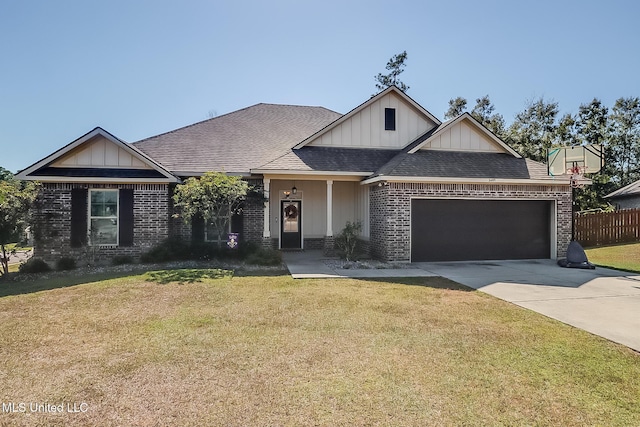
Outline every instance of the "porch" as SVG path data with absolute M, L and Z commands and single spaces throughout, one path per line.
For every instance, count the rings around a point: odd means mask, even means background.
M 345 226 L 347 222 L 360 222 L 362 226 L 361 238 L 365 241 L 369 241 L 369 187 L 361 185 L 359 176 L 342 177 L 338 180 L 325 176 L 301 176 L 299 177 L 264 177 L 263 184 L 265 197 L 263 227 L 263 240 L 267 246 L 287 250 L 316 250 L 331 254 L 334 246 L 334 238 Z

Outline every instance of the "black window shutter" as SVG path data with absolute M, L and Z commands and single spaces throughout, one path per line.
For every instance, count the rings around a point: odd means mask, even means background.
M 393 108 L 385 108 L 385 130 L 395 130 L 396 128 L 396 117 L 395 112 L 397 111 Z
M 205 223 L 203 218 L 199 215 L 194 215 L 191 220 L 192 241 L 196 242 L 200 242 L 204 241 L 205 235 Z
M 119 192 L 119 246 L 133 246 L 134 232 L 133 192 L 132 189 L 121 189 Z
M 70 241 L 71 247 L 80 247 L 87 244 L 87 235 L 88 231 L 87 222 L 88 194 L 88 189 L 72 189 L 71 194 L 71 232 Z
M 239 235 L 239 240 L 243 238 L 243 225 L 244 221 L 243 214 L 241 213 L 237 213 L 232 216 L 231 221 L 231 232 L 240 234 Z

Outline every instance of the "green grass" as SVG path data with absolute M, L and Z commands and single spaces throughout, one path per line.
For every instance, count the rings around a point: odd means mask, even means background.
M 640 273 L 640 243 L 627 244 L 603 247 L 585 249 L 589 261 L 600 266 Z
M 0 425 L 404 425 L 640 425 L 640 357 L 629 349 L 438 277 L 385 280 L 294 280 L 287 276 L 238 276 L 229 271 L 215 269 L 158 271 L 113 278 L 91 276 L 84 285 L 73 275 L 32 282 L 0 282 L 0 358 L 0 402 L 87 403 L 87 413 L 41 414 L 0 413 Z

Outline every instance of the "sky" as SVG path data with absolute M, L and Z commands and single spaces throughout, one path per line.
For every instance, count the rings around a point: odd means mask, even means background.
M 374 77 L 393 55 L 407 51 L 406 71 L 399 78 L 410 87 L 406 94 L 442 120 L 450 99 L 462 95 L 472 107 L 476 99 L 487 94 L 507 123 L 534 98 L 558 102 L 561 113 L 573 113 L 595 97 L 611 108 L 618 97 L 640 97 L 640 2 L 629 0 L 458 1 L 242 0 L 213 1 L 117 0 L 0 0 L 0 166 L 14 172 L 24 169 L 98 126 L 129 143 L 259 103 L 321 106 L 345 114 L 376 93 Z

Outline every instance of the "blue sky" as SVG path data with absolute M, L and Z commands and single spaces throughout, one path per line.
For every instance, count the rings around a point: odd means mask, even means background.
M 304 1 L 300 0 L 168 1 L 159 0 L 57 1 L 2 0 L 0 11 L 0 165 L 16 173 L 99 125 L 128 143 L 203 120 L 211 113 L 220 115 L 261 102 L 323 106 L 345 114 L 375 93 L 375 76 L 393 54 L 408 51 L 407 69 L 400 78 L 409 86 L 408 95 L 441 119 L 451 98 L 463 95 L 472 106 L 476 98 L 487 94 L 508 123 L 527 101 L 541 96 L 559 103 L 562 112 L 576 112 L 580 104 L 597 97 L 610 107 L 618 97 L 640 96 L 640 54 L 639 2 L 632 1 L 454 1 Z

